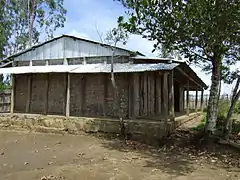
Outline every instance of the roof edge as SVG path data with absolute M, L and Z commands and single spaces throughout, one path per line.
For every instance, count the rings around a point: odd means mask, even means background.
M 9 56 L 8 56 L 1 61 L 4 61 L 8 59 L 12 59 L 10 58 L 16 57 L 30 51 L 34 49 L 42 46 L 46 44 L 59 39 L 62 38 L 66 37 L 74 39 L 83 41 L 91 43 L 100 45 L 109 47 L 113 47 L 113 46 L 103 43 L 91 40 L 78 37 L 70 35 L 65 34 L 61 34 L 63 35 L 57 36 L 51 39 L 35 45 L 20 52 L 15 53 Z M 120 50 L 126 51 L 133 54 L 134 55 L 145 56 L 145 55 L 138 51 L 134 51 L 126 49 L 119 47 L 115 47 Z

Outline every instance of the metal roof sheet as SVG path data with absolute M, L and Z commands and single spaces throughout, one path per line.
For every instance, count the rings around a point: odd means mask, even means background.
M 136 55 L 138 56 L 131 57 L 131 59 L 144 60 L 153 60 L 166 61 L 179 62 L 180 63 L 185 62 L 185 60 L 181 60 L 173 58 L 168 58 L 156 57 L 146 56 L 142 56 Z
M 72 73 L 110 73 L 111 71 L 111 64 L 102 64 L 98 63 L 100 64 L 95 64 L 75 65 L 64 65 L 34 66 L 10 67 L 12 68 L 0 68 L 0 74 L 7 74 L 5 73 L 14 74 L 37 73 L 65 72 Z M 180 64 L 174 63 L 168 64 L 164 63 L 150 64 L 134 64 L 124 63 L 120 64 L 114 64 L 114 72 L 118 73 L 129 72 L 139 72 L 152 71 L 167 70 L 171 70 L 178 66 Z
M 96 44 L 107 47 L 111 47 L 112 48 L 113 46 L 103 43 L 102 43 L 95 41 L 89 40 L 87 39 L 74 36 L 65 34 L 63 34 L 63 35 L 55 37 L 49 40 L 35 45 L 20 52 L 18 52 L 9 56 L 2 60 L 4 61 L 13 57 L 16 57 L 20 55 L 28 52 L 44 45 L 48 43 L 56 40 L 62 38 L 66 37 L 71 38 L 75 40 L 78 40 L 88 42 L 94 44 Z M 126 49 L 119 47 L 114 47 L 114 48 L 125 51 L 131 53 L 141 56 L 144 56 L 144 54 L 142 54 L 142 53 L 138 51 L 134 51 Z

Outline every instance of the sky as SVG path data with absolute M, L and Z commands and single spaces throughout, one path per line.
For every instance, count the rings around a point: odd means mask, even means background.
M 63 34 L 67 34 L 76 36 L 96 41 L 100 41 L 99 34 L 104 34 L 112 28 L 117 27 L 117 18 L 124 14 L 125 9 L 120 3 L 113 0 L 65 0 L 64 6 L 67 10 L 67 19 L 65 23 L 65 27 L 61 29 L 58 29 L 55 33 L 56 36 Z M 146 39 L 144 39 L 140 36 L 135 35 L 131 35 L 126 45 L 125 46 L 121 45 L 124 48 L 141 52 L 146 55 L 151 56 L 156 56 L 157 53 L 153 54 L 152 51 L 154 42 L 149 41 Z M 194 66 L 191 66 L 200 78 L 209 86 L 210 86 L 211 79 L 210 75 L 206 75 L 205 72 L 202 72 L 201 69 Z M 228 85 L 223 85 L 222 93 L 230 93 L 231 89 Z M 208 93 L 208 91 L 205 92 Z

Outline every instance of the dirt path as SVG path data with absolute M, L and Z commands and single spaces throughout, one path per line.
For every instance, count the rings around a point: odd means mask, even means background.
M 146 179 L 150 180 L 159 179 L 163 180 L 165 179 L 188 180 L 192 179 L 213 180 L 240 179 L 239 168 L 230 166 L 224 167 L 224 164 L 218 162 L 219 160 L 212 157 L 206 158 L 201 153 L 197 156 L 190 153 L 184 153 L 174 150 L 168 150 L 160 149 L 150 150 L 147 146 L 132 143 L 128 146 L 116 139 L 110 140 L 82 135 L 83 136 L 60 135 L 19 132 L 8 132 L 4 131 L 0 133 L 0 179 L 5 180 L 41 180 L 47 179 L 64 180 L 62 179 L 70 180 L 83 179 L 81 180 L 95 179 L 99 180 L 112 179 L 126 180 L 127 179 Z

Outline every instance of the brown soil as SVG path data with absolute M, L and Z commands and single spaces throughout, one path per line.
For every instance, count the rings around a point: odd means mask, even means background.
M 7 180 L 72 180 L 81 179 L 85 180 L 92 179 L 102 180 L 109 179 L 117 179 L 121 180 L 132 179 L 162 180 L 167 179 L 186 180 L 190 179 L 215 180 L 224 180 L 228 179 L 232 180 L 236 180 L 240 179 L 240 175 L 239 160 L 240 154 L 225 147 L 212 146 L 215 148 L 208 149 L 197 146 L 192 142 L 194 138 L 185 128 L 174 135 L 170 137 L 165 145 L 161 147 L 152 147 L 132 141 L 125 143 L 116 138 L 108 138 L 94 137 L 90 135 L 80 135 L 76 136 L 68 135 L 62 135 L 21 132 L 5 131 L 0 132 L 0 179 Z

